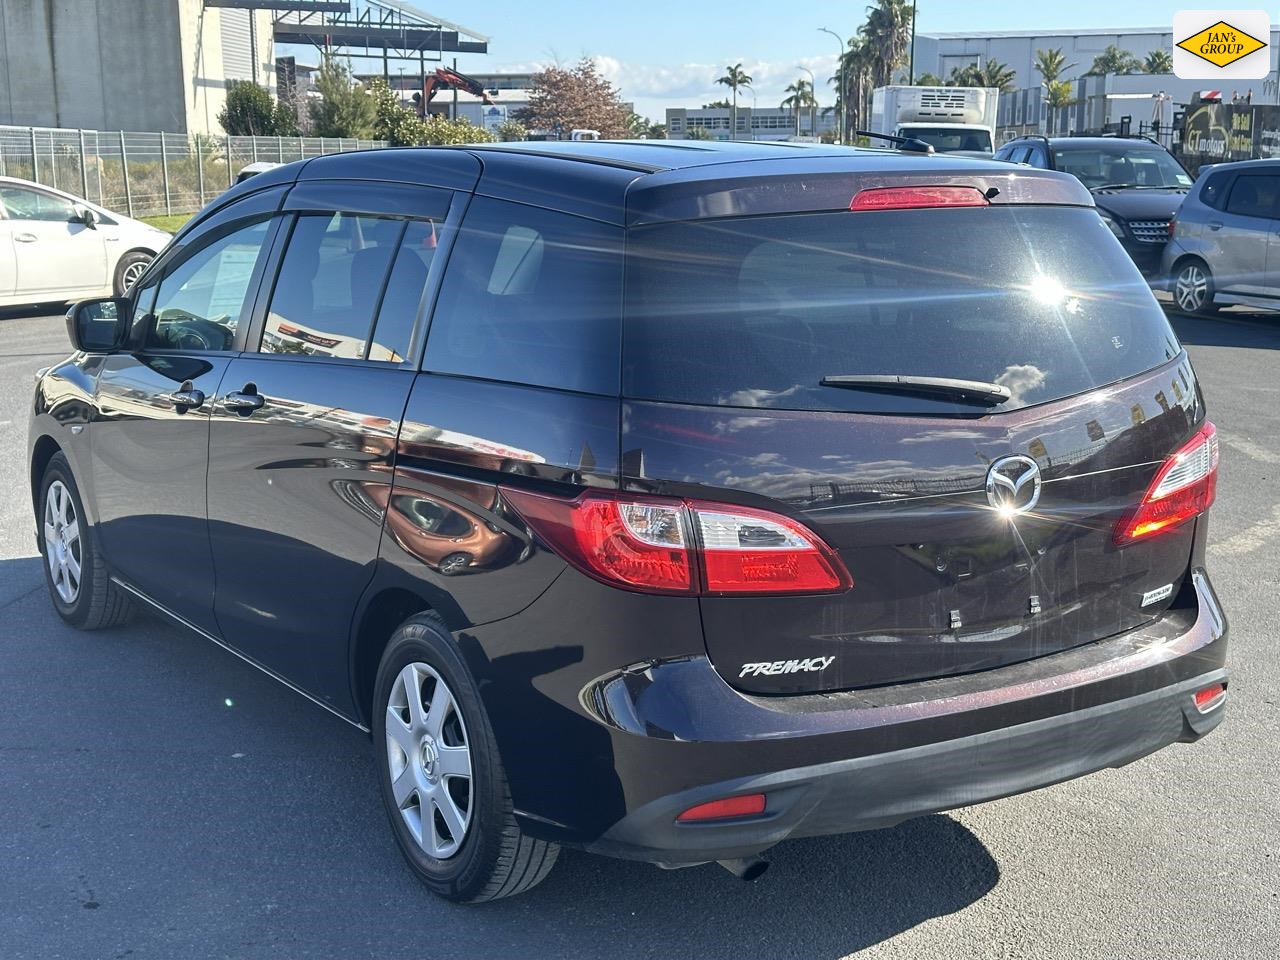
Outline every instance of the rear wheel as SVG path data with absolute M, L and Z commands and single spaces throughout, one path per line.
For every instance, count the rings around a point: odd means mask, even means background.
M 514 819 L 509 791 L 492 731 L 475 683 L 442 621 L 432 613 L 409 618 L 396 632 L 383 655 L 375 686 L 373 732 L 382 798 L 399 847 L 411 867 L 434 893 L 453 901 L 476 902 L 498 899 L 528 890 L 544 879 L 556 860 L 559 846 L 523 835 Z
M 151 254 L 140 251 L 132 251 L 121 257 L 117 264 L 114 280 L 114 290 L 117 297 L 124 297 L 140 278 L 153 258 Z
M 79 628 L 89 630 L 119 625 L 128 619 L 131 611 L 128 595 L 112 581 L 93 539 L 93 530 L 86 520 L 78 490 L 64 455 L 58 452 L 51 458 L 42 480 L 40 506 L 40 543 L 45 560 L 44 568 L 52 602 L 64 621 Z
M 1207 265 L 1200 260 L 1190 259 L 1179 264 L 1174 276 L 1174 300 L 1180 310 L 1187 313 L 1203 315 L 1210 315 L 1216 312 L 1217 306 L 1214 302 L 1214 288 L 1211 274 Z

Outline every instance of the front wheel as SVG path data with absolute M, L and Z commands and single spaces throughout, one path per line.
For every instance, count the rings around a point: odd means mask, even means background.
M 1207 265 L 1198 260 L 1188 260 L 1180 264 L 1175 274 L 1173 295 L 1175 302 L 1180 310 L 1188 314 L 1210 315 L 1216 312 L 1217 306 L 1214 302 L 1214 288 L 1211 274 Z
M 42 479 L 40 505 L 40 544 L 45 560 L 45 575 L 52 602 L 64 621 L 79 628 L 89 630 L 119 625 L 129 618 L 131 607 L 128 595 L 111 580 L 107 568 L 98 551 L 92 527 L 86 520 L 79 492 L 65 456 L 58 452 L 51 458 Z
M 132 251 L 121 257 L 117 264 L 114 279 L 114 285 L 115 297 L 125 297 L 131 289 L 141 277 L 152 260 L 153 255 L 140 251 Z
M 411 617 L 396 631 L 383 655 L 376 681 L 372 724 L 382 798 L 397 842 L 410 867 L 435 894 L 459 902 L 479 902 L 507 897 L 532 888 L 548 874 L 558 855 L 558 845 L 524 836 L 514 818 L 510 794 L 494 737 L 475 682 L 442 621 L 432 613 Z

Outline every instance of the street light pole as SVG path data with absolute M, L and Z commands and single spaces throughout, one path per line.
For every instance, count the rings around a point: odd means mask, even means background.
M 811 85 L 811 94 L 816 104 L 816 79 L 812 70 L 802 65 L 797 65 L 797 68 L 809 74 Z M 810 106 L 810 135 L 816 137 L 816 117 L 812 103 Z
M 843 39 L 830 28 L 818 28 L 819 32 L 825 32 L 837 39 L 839 52 L 837 61 L 839 92 L 839 128 L 836 140 L 837 144 L 843 144 L 845 137 L 845 114 L 846 106 L 845 102 L 846 92 L 844 69 L 844 61 L 845 43 Z
M 919 2 L 912 2 L 911 37 L 909 59 L 909 81 L 908 85 L 914 85 L 914 50 L 916 35 L 916 10 Z
M 752 142 L 756 139 L 755 132 L 755 122 L 758 109 L 758 100 L 756 92 L 753 87 L 747 87 L 753 98 L 752 114 L 749 120 L 749 138 Z

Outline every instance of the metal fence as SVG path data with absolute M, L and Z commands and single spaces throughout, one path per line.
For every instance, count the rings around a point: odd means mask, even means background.
M 388 146 L 384 141 L 305 137 L 246 137 L 0 126 L 0 175 L 30 180 L 72 193 L 129 216 L 193 213 L 229 186 L 243 167 L 257 161 L 285 162 L 327 154 Z

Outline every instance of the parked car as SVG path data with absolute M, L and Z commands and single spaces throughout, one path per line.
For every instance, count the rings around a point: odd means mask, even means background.
M 43 185 L 11 177 L 0 177 L 0 306 L 69 301 L 87 297 L 122 295 L 169 240 L 170 234 L 67 193 Z
M 267 161 L 255 161 L 244 166 L 236 175 L 235 182 L 239 184 L 259 174 L 275 168 L 281 165 L 280 163 Z
M 1147 278 L 1158 281 L 1162 251 L 1168 238 L 1169 223 L 1194 180 L 1177 159 L 1159 143 L 1144 137 L 1046 137 L 1026 136 L 1007 142 L 996 153 L 996 159 L 1024 163 L 1040 168 L 1062 171 L 1076 176 L 1090 191 L 1103 220 Z
M 1211 314 L 1222 304 L 1241 304 L 1264 310 L 1280 310 L 1280 160 L 1252 160 L 1220 164 L 1204 169 L 1177 213 L 1162 260 L 1162 273 L 1178 307 L 1188 313 Z
M 786 838 L 870 829 L 1063 781 L 1205 736 L 1224 716 L 1227 626 L 1205 567 L 1206 513 L 1214 498 L 1219 448 L 1189 361 L 1152 293 L 1073 177 L 942 155 L 767 144 L 571 142 L 347 153 L 288 164 L 238 185 L 190 223 L 125 298 L 81 302 L 67 317 L 76 352 L 38 379 L 29 434 L 35 529 L 55 610 L 82 629 L 115 625 L 141 604 L 218 643 L 373 736 L 379 787 L 399 849 L 432 891 L 454 900 L 486 900 L 527 890 L 547 874 L 561 845 L 678 868 L 715 860 L 745 879 L 763 871 L 762 852 Z

